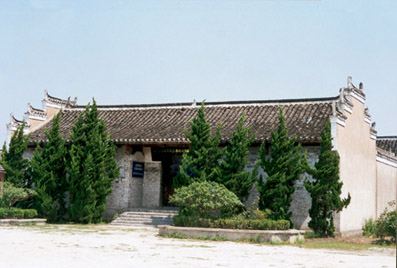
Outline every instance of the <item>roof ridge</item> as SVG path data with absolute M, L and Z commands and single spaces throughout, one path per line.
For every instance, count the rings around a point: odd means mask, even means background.
M 339 95 L 335 97 L 311 98 L 287 99 L 263 100 L 258 100 L 236 101 L 222 101 L 208 102 L 204 102 L 206 106 L 217 105 L 229 105 L 262 104 L 272 104 L 297 103 L 308 102 L 306 103 L 315 102 L 327 102 L 339 99 Z M 154 107 L 152 108 L 159 107 L 183 107 L 187 106 L 190 107 L 194 107 L 194 102 L 183 102 L 179 103 L 166 103 L 144 104 L 122 104 L 116 105 L 97 105 L 97 108 L 149 108 Z M 85 105 L 73 105 L 70 109 L 79 108 L 85 108 Z
M 377 136 L 377 139 L 397 139 L 397 136 Z

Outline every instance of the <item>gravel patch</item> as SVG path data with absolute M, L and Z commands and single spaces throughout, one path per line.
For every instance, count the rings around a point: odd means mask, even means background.
M 41 267 L 139 267 L 239 267 L 338 267 L 396 267 L 396 257 L 394 249 L 379 249 L 368 251 L 349 251 L 322 249 L 308 249 L 291 246 L 277 246 L 218 241 L 201 241 L 174 239 L 159 237 L 157 229 L 137 228 L 124 228 L 108 226 L 84 226 L 47 225 L 43 227 L 34 226 L 28 227 L 0 227 L 0 267 Z

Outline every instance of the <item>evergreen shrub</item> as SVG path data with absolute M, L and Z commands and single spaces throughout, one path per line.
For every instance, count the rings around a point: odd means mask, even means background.
M 338 152 L 333 150 L 331 130 L 331 125 L 328 119 L 321 136 L 319 160 L 315 163 L 315 167 L 311 168 L 307 163 L 306 170 L 313 177 L 313 181 L 305 181 L 304 184 L 306 189 L 310 195 L 312 200 L 312 205 L 309 211 L 310 219 L 308 225 L 315 233 L 323 237 L 334 236 L 335 229 L 333 215 L 341 211 L 349 205 L 351 198 L 350 194 L 348 194 L 347 198 L 342 199 L 341 197 L 343 182 L 340 181 L 339 176 L 339 156 Z
M 229 143 L 224 150 L 224 156 L 221 161 L 219 166 L 215 170 L 216 175 L 215 177 L 215 181 L 226 186 L 226 188 L 236 194 L 243 203 L 247 198 L 254 182 L 256 181 L 257 171 L 256 167 L 252 172 L 249 170 L 245 170 L 248 161 L 247 157 L 249 153 L 249 149 L 255 138 L 255 134 L 252 134 L 252 127 L 245 127 L 245 111 L 241 117 L 237 125 L 237 129 L 232 133 L 232 137 Z
M 374 219 L 370 218 L 371 219 L 366 220 L 362 228 L 363 234 L 364 236 L 368 237 L 372 236 L 376 236 L 376 221 Z
M 396 201 L 393 201 L 388 204 L 395 208 L 394 209 L 390 211 L 386 208 L 385 209 L 376 221 L 376 227 L 375 232 L 376 236 L 381 238 L 382 239 L 383 239 L 388 236 L 392 237 L 391 238 L 390 241 L 396 243 L 397 239 L 396 233 L 397 229 L 397 211 L 395 207 L 396 205 Z
M 9 211 L 8 217 L 11 218 L 19 219 L 23 219 L 24 217 L 24 210 L 19 208 L 11 208 Z
M 7 208 L 0 208 L 0 219 L 4 219 L 8 217 L 9 209 Z
M 300 144 L 296 145 L 296 140 L 295 136 L 289 137 L 284 114 L 282 107 L 279 107 L 279 123 L 278 128 L 271 133 L 270 155 L 266 149 L 264 141 L 260 147 L 259 164 L 268 175 L 264 182 L 261 176 L 257 183 L 257 188 L 260 197 L 258 206 L 262 210 L 269 209 L 273 212 L 271 216 L 273 220 L 281 220 L 279 219 L 289 220 L 292 227 L 292 221 L 290 221 L 292 213 L 289 209 L 292 201 L 292 196 L 295 190 L 295 183 L 303 172 L 305 165 L 305 159 L 301 152 L 302 149 Z
M 43 147 L 37 146 L 30 164 L 29 172 L 31 177 L 31 180 L 34 184 L 34 188 L 37 193 L 33 201 L 33 208 L 37 209 L 40 216 L 45 218 L 50 222 L 59 222 L 66 213 L 66 206 L 65 197 L 67 189 L 66 161 L 66 150 L 65 141 L 61 136 L 59 131 L 60 127 L 61 113 L 59 113 L 53 118 L 52 127 L 48 132 L 46 129 L 45 134 L 48 141 L 45 143 Z
M 176 215 L 173 219 L 176 226 L 187 227 L 196 227 L 211 228 L 234 229 L 257 230 L 288 230 L 290 226 L 290 222 L 286 220 L 279 220 L 277 221 L 273 220 L 243 219 L 221 218 L 217 219 L 209 218 L 203 218 L 187 216 L 180 215 Z
M 27 219 L 31 219 L 37 217 L 38 213 L 37 210 L 33 209 L 25 209 L 24 212 L 24 218 Z
M 17 208 L 11 207 L 13 208 L 0 208 L 0 219 L 29 219 L 34 218 L 38 215 L 36 210 L 32 209 L 23 209 Z
M 10 208 L 16 204 L 17 202 L 25 200 L 31 196 L 33 196 L 36 194 L 34 190 L 24 188 L 16 187 L 11 183 L 6 181 L 3 185 L 3 192 L 1 197 L 0 198 L 0 207 L 6 207 Z
M 205 117 L 205 107 L 203 101 L 197 112 L 197 115 L 194 119 L 190 121 L 190 130 L 184 128 L 185 136 L 189 139 L 190 143 L 189 151 L 183 154 L 182 161 L 177 176 L 174 177 L 173 182 L 174 187 L 178 188 L 183 186 L 187 186 L 193 182 L 208 181 L 213 181 L 218 167 L 218 161 L 223 153 L 219 148 L 221 133 L 221 125 L 218 126 L 213 136 L 211 133 L 211 126 L 207 121 Z
M 188 186 L 184 186 L 175 190 L 175 194 L 170 197 L 170 202 L 178 206 L 179 206 L 179 214 L 185 216 L 191 216 L 204 218 L 207 217 L 212 217 L 232 215 L 242 210 L 244 206 L 236 195 L 230 191 L 224 186 L 214 182 L 203 181 L 205 182 L 194 182 Z

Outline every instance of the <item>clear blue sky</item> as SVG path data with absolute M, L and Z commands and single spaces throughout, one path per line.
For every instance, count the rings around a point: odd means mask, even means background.
M 347 75 L 351 75 L 356 86 L 362 80 L 372 119 L 377 122 L 378 135 L 397 135 L 397 0 L 362 1 L 324 1 L 209 0 L 81 1 L 52 1 L 37 0 L 25 1 L 1 0 L 0 5 L 0 142 L 4 141 L 10 111 L 18 118 L 22 118 L 29 102 L 40 109 L 44 88 L 52 95 L 64 98 L 77 96 L 80 104 L 85 104 L 93 97 L 101 104 L 126 104 L 199 101 L 203 99 L 211 101 L 299 98 L 337 96 L 340 87 L 346 86 Z

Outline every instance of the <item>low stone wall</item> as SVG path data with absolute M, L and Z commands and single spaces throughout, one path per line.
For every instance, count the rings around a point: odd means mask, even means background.
M 254 240 L 260 242 L 288 242 L 293 244 L 299 240 L 303 241 L 305 231 L 297 230 L 245 230 L 225 229 L 207 228 L 185 227 L 179 227 L 166 225 L 158 226 L 159 230 L 159 235 L 163 236 L 167 234 L 180 234 L 188 236 L 193 238 L 196 237 L 221 237 L 225 238 L 229 240 L 238 240 L 243 239 Z
M 27 225 L 31 224 L 38 225 L 43 225 L 45 224 L 47 220 L 45 219 L 0 219 L 0 226 L 3 225 Z

